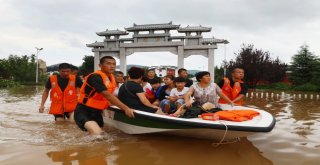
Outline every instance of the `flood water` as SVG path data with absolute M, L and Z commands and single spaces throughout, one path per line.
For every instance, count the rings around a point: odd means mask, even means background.
M 127 135 L 113 128 L 105 127 L 106 134 L 102 136 L 103 140 L 94 140 L 72 123 L 64 122 L 56 123 L 51 115 L 38 113 L 38 107 L 40 103 L 43 87 L 27 87 L 12 89 L 0 89 L 0 165 L 31 164 L 58 164 L 103 165 L 107 164 L 112 165 L 192 165 L 205 164 L 226 165 L 272 165 L 320 165 L 320 104 L 319 93 L 292 93 L 263 91 L 249 92 L 246 101 L 247 105 L 269 111 L 276 119 L 277 123 L 272 132 L 256 134 L 242 139 L 238 142 L 213 146 L 214 141 L 163 135 Z M 49 107 L 49 99 L 45 107 Z

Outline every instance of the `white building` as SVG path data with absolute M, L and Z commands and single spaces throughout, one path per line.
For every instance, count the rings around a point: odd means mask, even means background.
M 178 67 L 174 66 L 152 66 L 147 69 L 154 69 L 156 74 L 158 75 L 156 76 L 163 77 L 167 75 L 172 75 L 176 77 L 178 74 Z

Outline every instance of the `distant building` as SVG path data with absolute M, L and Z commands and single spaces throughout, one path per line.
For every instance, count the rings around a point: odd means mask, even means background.
M 158 75 L 156 76 L 163 77 L 167 75 L 171 75 L 175 76 L 177 75 L 178 67 L 174 66 L 152 66 L 147 69 L 154 69 L 156 74 Z
M 44 60 L 40 59 L 38 59 L 38 63 L 39 75 L 45 75 L 47 71 L 47 69 L 46 62 Z

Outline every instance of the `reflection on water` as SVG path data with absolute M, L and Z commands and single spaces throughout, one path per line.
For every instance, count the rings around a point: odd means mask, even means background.
M 90 146 L 79 146 L 71 148 L 62 148 L 58 150 L 54 151 L 47 152 L 47 156 L 51 158 L 52 162 L 59 162 L 66 165 L 71 164 L 73 163 L 71 162 L 76 162 L 80 165 L 107 165 L 107 156 L 110 151 L 108 150 L 109 146 L 103 143 L 99 143 L 101 144 L 93 144 Z
M 246 165 L 254 162 L 258 165 L 265 165 L 272 164 L 272 162 L 264 157 L 262 155 L 258 149 L 253 146 L 251 142 L 244 138 L 238 143 L 222 145 L 218 147 L 214 147 L 211 145 L 212 141 L 185 138 L 187 139 L 181 139 L 181 137 L 171 137 L 165 136 L 144 135 L 140 136 L 130 136 L 125 138 L 121 138 L 111 143 L 98 143 L 89 145 L 70 147 L 63 147 L 46 153 L 48 157 L 50 157 L 53 162 L 60 162 L 64 164 L 70 164 L 75 161 L 79 164 L 129 164 L 183 164 L 187 165 L 200 164 L 233 164 L 236 162 L 240 165 Z
M 229 144 L 221 145 L 217 147 L 212 147 L 212 141 L 206 140 L 186 138 L 172 136 L 156 135 L 144 135 L 142 136 L 136 136 L 119 142 L 119 148 L 113 152 L 119 156 L 116 160 L 116 164 L 127 164 L 129 159 L 134 164 L 183 164 L 187 165 L 200 164 L 234 164 L 245 165 L 250 164 L 253 162 L 258 165 L 263 164 L 272 164 L 272 162 L 263 156 L 257 148 L 253 146 L 251 142 L 244 138 L 240 142 Z
M 42 87 L 25 87 L 8 90 L 0 89 L 0 164 L 20 164 L 24 163 L 31 164 L 114 164 L 191 164 L 237 164 L 241 165 L 252 164 L 288 164 L 292 165 L 299 164 L 318 164 L 320 160 L 320 142 L 319 138 L 320 130 L 320 99 L 317 97 L 318 93 L 292 93 L 264 91 L 249 92 L 246 102 L 249 106 L 264 109 L 272 114 L 278 120 L 273 132 L 257 134 L 243 139 L 239 142 L 213 147 L 212 141 L 160 135 L 144 135 L 134 136 L 124 134 L 112 128 L 105 127 L 106 133 L 102 138 L 94 139 L 79 130 L 74 123 L 62 122 L 56 123 L 51 115 L 38 113 L 38 107 L 41 99 Z M 49 102 L 45 106 L 49 108 Z

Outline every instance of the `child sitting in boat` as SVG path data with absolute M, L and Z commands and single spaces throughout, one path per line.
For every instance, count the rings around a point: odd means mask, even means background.
M 174 79 L 174 83 L 176 87 L 171 90 L 170 95 L 166 99 L 161 102 L 163 102 L 163 106 L 161 108 L 163 112 L 168 113 L 173 113 L 183 105 L 185 104 L 185 102 L 184 97 L 187 92 L 190 89 L 187 87 L 185 87 L 186 83 L 186 79 L 181 77 L 178 77 Z
M 141 85 L 143 88 L 143 90 L 145 93 L 146 98 L 151 102 L 149 103 L 153 103 L 155 100 L 156 99 L 155 94 L 152 90 L 152 87 L 148 81 L 148 79 L 145 75 L 144 77 L 143 75 Z
M 149 82 L 152 88 L 151 91 L 146 90 L 146 94 L 148 95 L 147 97 L 151 103 L 157 106 L 159 106 L 160 103 L 158 99 L 157 101 L 157 97 L 156 94 L 159 93 L 161 83 L 161 79 L 157 77 L 156 78 L 149 80 Z
M 145 94 L 141 85 L 140 86 L 142 77 L 144 74 L 144 69 L 136 67 L 132 67 L 128 70 L 129 80 L 122 85 L 119 90 L 118 96 L 119 100 L 120 100 L 129 107 L 134 107 L 134 109 L 147 112 L 160 114 L 164 114 L 158 106 L 151 104 L 147 98 L 146 98 Z
M 176 117 L 183 115 L 186 111 L 186 109 L 188 109 L 192 107 L 204 106 L 208 106 L 211 108 L 218 108 L 220 107 L 218 103 L 218 96 L 219 96 L 225 100 L 232 105 L 233 105 L 233 103 L 227 96 L 223 94 L 219 86 L 211 81 L 210 73 L 206 71 L 201 71 L 196 74 L 196 78 L 198 82 L 198 83 L 193 84 L 189 89 L 184 98 L 185 100 L 185 105 L 180 107 L 175 113 L 170 116 L 178 116 Z M 191 101 L 190 97 L 193 96 L 194 98 L 194 102 L 191 102 Z

